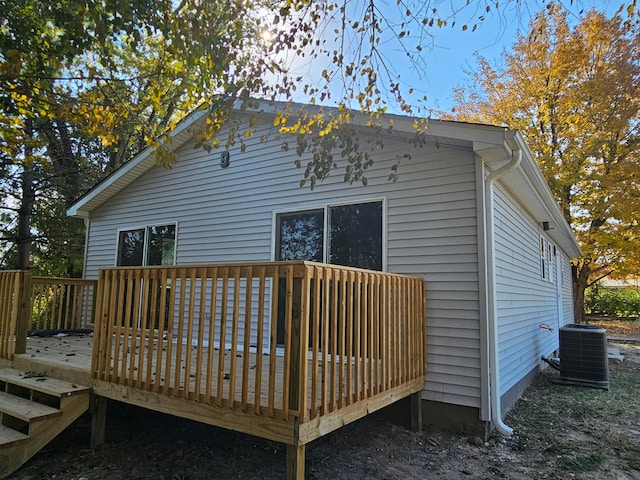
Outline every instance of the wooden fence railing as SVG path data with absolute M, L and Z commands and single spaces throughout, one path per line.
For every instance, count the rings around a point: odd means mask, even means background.
M 93 310 L 95 306 L 94 298 L 97 281 L 93 280 L 65 278 L 32 277 L 32 318 L 29 330 L 51 330 L 84 329 L 91 328 L 93 323 Z
M 424 285 L 423 279 L 309 262 L 272 262 L 253 264 L 226 264 L 193 266 L 108 268 L 100 271 L 97 291 L 92 374 L 95 379 L 156 393 L 289 421 L 295 418 L 301 423 L 386 393 L 408 382 L 423 381 L 426 366 Z
M 0 359 L 11 359 L 14 353 L 24 351 L 26 347 L 27 326 L 23 320 L 28 311 L 31 274 L 27 271 L 0 271 Z
M 31 330 L 48 330 L 90 328 L 93 320 L 94 297 L 97 281 L 65 278 L 33 277 L 31 271 L 0 271 L 0 358 L 11 359 L 15 353 L 24 353 L 26 349 L 27 332 Z

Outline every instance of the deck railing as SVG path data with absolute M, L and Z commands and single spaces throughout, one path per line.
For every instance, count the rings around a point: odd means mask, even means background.
M 54 330 L 87 329 L 92 327 L 93 321 L 93 310 L 95 306 L 94 298 L 97 281 L 93 280 L 66 278 L 32 277 L 32 320 L 29 330 Z
M 11 359 L 15 353 L 25 353 L 27 333 L 34 330 L 63 330 L 85 328 L 90 328 L 92 324 L 95 289 L 98 281 L 65 278 L 33 277 L 31 271 L 0 271 L 0 358 Z
M 13 270 L 15 271 L 0 271 L 0 359 L 11 359 L 14 353 L 22 351 L 26 348 L 26 333 L 27 328 L 23 320 L 28 312 L 31 272 Z
M 309 262 L 272 262 L 255 264 L 226 264 L 195 266 L 107 268 L 100 271 L 97 292 L 92 375 L 96 379 L 147 391 L 227 408 L 301 423 L 392 391 L 408 383 L 422 382 L 426 369 L 424 287 L 422 279 L 398 275 Z

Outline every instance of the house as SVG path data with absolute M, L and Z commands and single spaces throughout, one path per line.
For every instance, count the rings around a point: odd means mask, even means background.
M 368 119 L 354 114 L 352 122 L 363 145 L 370 141 L 373 165 L 366 170 L 367 186 L 345 184 L 340 169 L 311 189 L 299 186 L 304 171 L 294 166 L 297 160 L 304 166 L 313 154 L 282 146 L 295 144 L 295 137 L 280 133 L 273 120 L 280 111 L 318 111 L 312 106 L 262 102 L 249 110 L 234 110 L 233 119 L 251 121 L 253 134 L 230 146 L 210 149 L 194 148 L 193 131 L 207 122 L 205 112 L 195 112 L 178 126 L 167 146 L 179 159 L 169 170 L 157 165 L 151 149 L 145 150 L 73 204 L 67 214 L 85 219 L 87 229 L 84 277 L 97 279 L 100 267 L 136 265 L 197 264 L 217 262 L 255 262 L 301 259 L 361 267 L 422 277 L 426 283 L 426 334 L 427 370 L 422 398 L 424 424 L 447 422 L 484 435 L 491 428 L 510 433 L 502 418 L 540 369 L 540 357 L 558 349 L 558 328 L 573 321 L 571 262 L 581 252 L 521 134 L 503 127 L 433 120 L 418 135 L 412 118 L 385 114 L 380 121 L 384 129 L 366 127 Z M 218 133 L 224 145 L 229 125 Z M 396 164 L 398 177 L 394 182 L 388 178 Z

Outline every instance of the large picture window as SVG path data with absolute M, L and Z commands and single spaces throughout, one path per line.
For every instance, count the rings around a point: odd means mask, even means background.
M 383 202 L 379 200 L 359 203 L 332 205 L 320 208 L 276 214 L 275 259 L 279 261 L 292 260 L 305 260 L 382 271 L 383 267 Z M 278 282 L 278 311 L 276 337 L 278 345 L 283 345 L 285 337 L 285 312 L 286 282 L 284 278 Z M 337 293 L 326 285 L 321 285 L 322 295 L 346 295 Z M 313 291 L 310 298 L 311 306 L 315 301 Z M 309 338 L 310 346 L 313 339 Z
M 278 214 L 276 218 L 276 260 L 308 260 L 382 271 L 383 265 L 383 225 L 382 200 L 360 203 L 333 205 L 317 209 Z
M 118 238 L 117 266 L 140 266 L 163 265 L 173 265 L 175 262 L 175 240 L 176 224 L 168 224 L 166 225 L 158 225 L 119 231 Z

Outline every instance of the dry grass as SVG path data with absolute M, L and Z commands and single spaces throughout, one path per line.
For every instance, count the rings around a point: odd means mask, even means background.
M 517 434 L 508 443 L 513 449 L 539 453 L 538 457 L 526 455 L 522 467 L 531 473 L 531 478 L 611 478 L 640 478 L 640 365 L 630 362 L 610 364 L 610 391 L 555 385 L 552 380 L 558 373 L 549 370 L 542 374 L 526 392 L 524 396 L 510 413 L 508 419 Z
M 371 415 L 334 432 L 310 444 L 307 449 L 307 478 L 342 480 L 438 479 L 443 480 L 530 479 L 631 480 L 640 479 L 640 341 L 620 344 L 621 351 L 628 358 L 622 363 L 610 363 L 610 391 L 557 385 L 552 382 L 558 373 L 548 368 L 526 391 L 505 421 L 516 431 L 511 439 L 492 438 L 488 443 L 465 435 L 429 430 L 418 433 L 389 422 L 380 416 Z M 11 477 L 12 480 L 65 479 L 118 480 L 123 479 L 207 480 L 234 478 L 273 480 L 284 478 L 284 447 L 280 444 L 113 402 L 109 406 L 107 444 L 97 450 L 89 450 L 90 416 L 83 417 Z
M 590 316 L 588 319 L 588 323 L 599 326 L 607 330 L 607 335 L 617 337 L 619 336 L 633 338 L 640 340 L 640 318 L 628 318 L 606 317 Z

